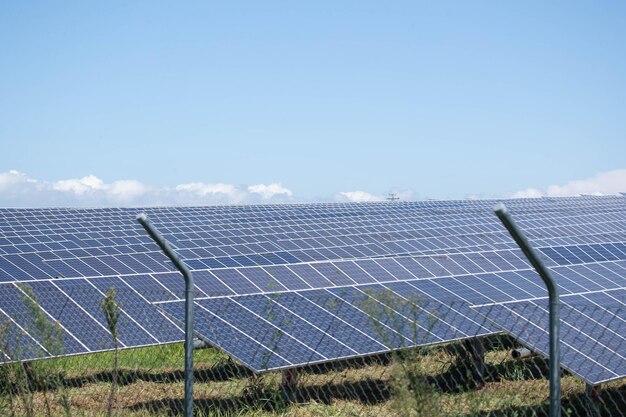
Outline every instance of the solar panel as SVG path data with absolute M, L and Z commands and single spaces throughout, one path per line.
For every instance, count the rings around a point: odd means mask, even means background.
M 505 303 L 546 296 L 545 289 L 491 211 L 495 201 L 469 200 L 396 203 L 302 204 L 290 205 L 142 208 L 195 272 L 197 332 L 253 369 L 262 371 L 490 334 L 501 330 L 472 309 L 471 305 Z M 27 318 L 23 317 L 27 284 L 32 288 L 47 316 L 61 323 L 66 344 L 64 354 L 91 352 L 111 348 L 98 303 L 110 286 L 118 290 L 124 312 L 121 329 L 123 348 L 181 340 L 183 279 L 133 220 L 138 210 L 130 208 L 96 209 L 0 209 L 0 314 L 12 324 L 4 356 L 11 361 L 12 346 L 20 345 L 20 358 L 55 356 L 43 349 Z M 626 199 L 620 196 L 514 200 L 505 202 L 555 274 L 564 295 L 623 288 L 626 253 Z
M 350 325 L 337 340 L 349 347 L 352 339 L 357 340 L 357 333 L 364 333 L 376 343 L 370 343 L 370 353 L 379 352 L 379 344 L 385 345 L 388 350 L 435 343 L 495 333 L 499 330 L 469 308 L 474 305 L 512 302 L 521 299 L 544 297 L 548 294 L 531 268 L 513 271 L 497 270 L 495 263 L 489 272 L 460 275 L 458 271 L 450 272 L 429 258 L 431 277 L 418 276 L 425 268 L 413 269 L 409 263 L 419 266 L 426 258 L 401 257 L 351 261 L 352 267 L 341 269 L 341 280 L 337 278 L 338 267 L 332 262 L 273 268 L 289 270 L 304 280 L 315 271 L 327 279 L 325 284 L 309 278 L 309 289 L 280 292 L 275 291 L 265 292 L 252 289 L 219 294 L 197 300 L 196 330 L 210 340 L 214 331 L 219 333 L 226 327 L 231 328 L 227 334 L 239 329 L 241 335 L 234 339 L 219 341 L 219 346 L 257 371 L 269 370 L 268 364 L 246 356 L 240 347 L 249 345 L 249 338 L 288 362 L 282 366 L 289 367 L 320 361 L 316 355 L 304 356 L 301 349 L 296 349 L 291 356 L 291 349 L 296 341 L 315 352 L 315 344 L 299 339 L 300 325 L 289 325 L 305 319 L 323 329 L 331 328 L 340 322 Z M 594 292 L 599 288 L 607 290 L 626 286 L 626 269 L 621 268 L 624 262 L 601 262 L 592 266 L 586 264 L 553 266 L 552 270 L 563 294 L 574 294 L 581 290 Z M 184 312 L 182 300 L 156 303 L 178 320 L 182 320 Z M 275 306 L 285 307 L 284 302 L 298 306 L 298 312 L 290 311 L 279 316 L 275 314 Z M 215 273 L 209 278 L 230 285 L 229 276 Z M 273 333 L 279 334 L 274 342 L 282 348 L 267 345 L 264 338 Z M 595 270 L 595 266 L 619 272 L 601 275 Z M 365 283 L 362 273 L 372 271 L 371 278 L 375 283 Z M 264 327 L 260 333 L 249 333 L 245 331 L 251 324 L 255 330 Z M 378 274 L 381 268 L 390 272 L 384 276 Z M 241 268 L 239 276 L 245 276 L 246 268 Z M 411 328 L 411 323 L 423 323 L 416 328 Z M 327 312 L 333 315 L 333 321 L 328 321 Z M 410 268 L 399 272 L 403 264 Z M 255 339 L 257 334 L 263 339 Z
M 561 366 L 580 376 L 587 382 L 594 385 L 620 378 L 626 377 L 626 287 L 578 294 L 569 294 L 561 297 L 560 319 L 561 353 Z M 548 356 L 549 346 L 547 298 L 516 301 L 505 303 L 477 306 L 472 308 L 484 315 L 487 319 L 512 335 L 532 350 Z

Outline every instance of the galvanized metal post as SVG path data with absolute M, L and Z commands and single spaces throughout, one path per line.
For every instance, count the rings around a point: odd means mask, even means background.
M 144 228 L 149 235 L 156 243 L 182 274 L 185 282 L 185 341 L 184 345 L 185 355 L 184 388 L 184 417 L 193 417 L 193 351 L 194 347 L 193 336 L 193 278 L 190 270 L 186 266 L 175 251 L 160 233 L 155 228 L 144 213 L 137 215 L 137 220 Z
M 547 286 L 549 299 L 549 357 L 550 403 L 550 417 L 559 417 L 561 409 L 560 398 L 560 349 L 559 345 L 560 341 L 559 296 L 558 288 L 549 270 L 545 266 L 522 232 L 514 222 L 504 204 L 498 204 L 494 209 L 496 214 Z

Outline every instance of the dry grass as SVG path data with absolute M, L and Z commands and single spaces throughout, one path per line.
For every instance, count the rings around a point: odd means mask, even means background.
M 368 361 L 348 362 L 300 371 L 300 382 L 291 402 L 283 401 L 279 387 L 280 373 L 271 373 L 255 378 L 239 365 L 228 360 L 218 352 L 210 349 L 196 352 L 196 382 L 194 386 L 195 408 L 200 416 L 252 416 L 256 417 L 293 416 L 366 416 L 385 417 L 411 415 L 391 396 L 397 380 L 397 361 L 384 356 Z M 488 373 L 483 384 L 471 386 L 461 383 L 463 369 L 459 370 L 456 356 L 447 345 L 430 349 L 413 358 L 419 362 L 420 379 L 432 387 L 436 414 L 414 414 L 421 415 L 478 416 L 497 415 L 532 415 L 544 412 L 548 394 L 548 384 L 545 378 L 545 361 L 535 358 L 515 363 L 505 350 L 489 351 L 485 357 Z M 180 345 L 121 351 L 120 383 L 117 391 L 115 409 L 117 415 L 134 417 L 178 415 L 182 408 L 183 391 L 182 366 L 182 349 Z M 110 353 L 40 362 L 40 372 L 62 372 L 65 383 L 65 391 L 69 399 L 72 416 L 106 416 L 107 399 L 111 384 Z M 626 381 L 622 380 L 605 386 L 593 403 L 602 410 L 602 415 L 623 415 L 626 404 Z M 583 415 L 590 403 L 585 400 L 585 385 L 580 379 L 566 374 L 562 380 L 564 400 L 564 415 Z M 36 416 L 64 415 L 64 409 L 58 401 L 58 388 L 39 389 L 34 391 L 33 402 Z M 8 397 L 4 394 L 5 406 L 10 399 L 16 415 L 26 414 L 19 396 Z M 0 415 L 9 415 L 0 405 Z

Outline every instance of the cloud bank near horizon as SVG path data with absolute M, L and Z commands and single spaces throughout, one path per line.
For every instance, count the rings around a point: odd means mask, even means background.
M 574 196 L 585 194 L 586 195 L 615 195 L 626 191 L 626 169 L 619 169 L 599 173 L 590 178 L 571 181 L 563 185 L 551 185 L 544 191 L 534 188 L 529 188 L 518 191 L 509 196 L 513 198 L 561 197 Z
M 93 175 L 57 181 L 46 181 L 33 178 L 26 174 L 15 170 L 11 170 L 0 173 L 0 206 L 9 207 L 45 207 L 62 206 L 71 207 L 104 206 L 196 205 L 241 204 L 266 203 L 302 202 L 307 200 L 295 196 L 293 192 L 279 183 L 246 185 L 238 185 L 226 183 L 189 182 L 171 187 L 161 187 L 151 186 L 133 179 L 119 180 L 108 183 Z M 528 188 L 502 197 L 514 198 L 573 196 L 583 194 L 592 194 L 599 195 L 626 192 L 626 169 L 619 169 L 600 173 L 588 179 L 571 181 L 563 185 L 553 185 L 544 190 Z M 342 191 L 321 201 L 353 202 L 384 201 L 387 196 L 375 194 L 360 190 Z M 410 191 L 397 191 L 393 193 L 402 201 L 414 200 L 414 193 Z
M 280 202 L 292 201 L 293 193 L 279 183 L 247 185 L 194 182 L 177 185 L 173 187 L 158 187 L 150 186 L 136 180 L 119 180 L 108 183 L 93 175 L 53 182 L 35 179 L 22 172 L 11 170 L 0 174 L 0 205 L 15 207 L 70 206 L 157 205 L 202 205 Z

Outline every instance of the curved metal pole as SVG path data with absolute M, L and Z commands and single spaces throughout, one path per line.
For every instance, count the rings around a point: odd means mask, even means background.
M 549 298 L 549 369 L 550 391 L 550 417 L 559 417 L 561 408 L 560 399 L 560 347 L 559 295 L 558 288 L 549 270 L 543 263 L 520 229 L 516 225 L 504 204 L 498 204 L 494 210 L 496 214 L 547 286 Z
M 185 340 L 184 347 L 185 351 L 184 392 L 184 417 L 192 417 L 193 413 L 193 350 L 194 346 L 193 339 L 193 278 L 190 270 L 186 266 L 175 251 L 160 233 L 155 228 L 144 213 L 137 215 L 137 220 L 144 228 L 149 235 L 156 243 L 182 274 L 185 281 Z

